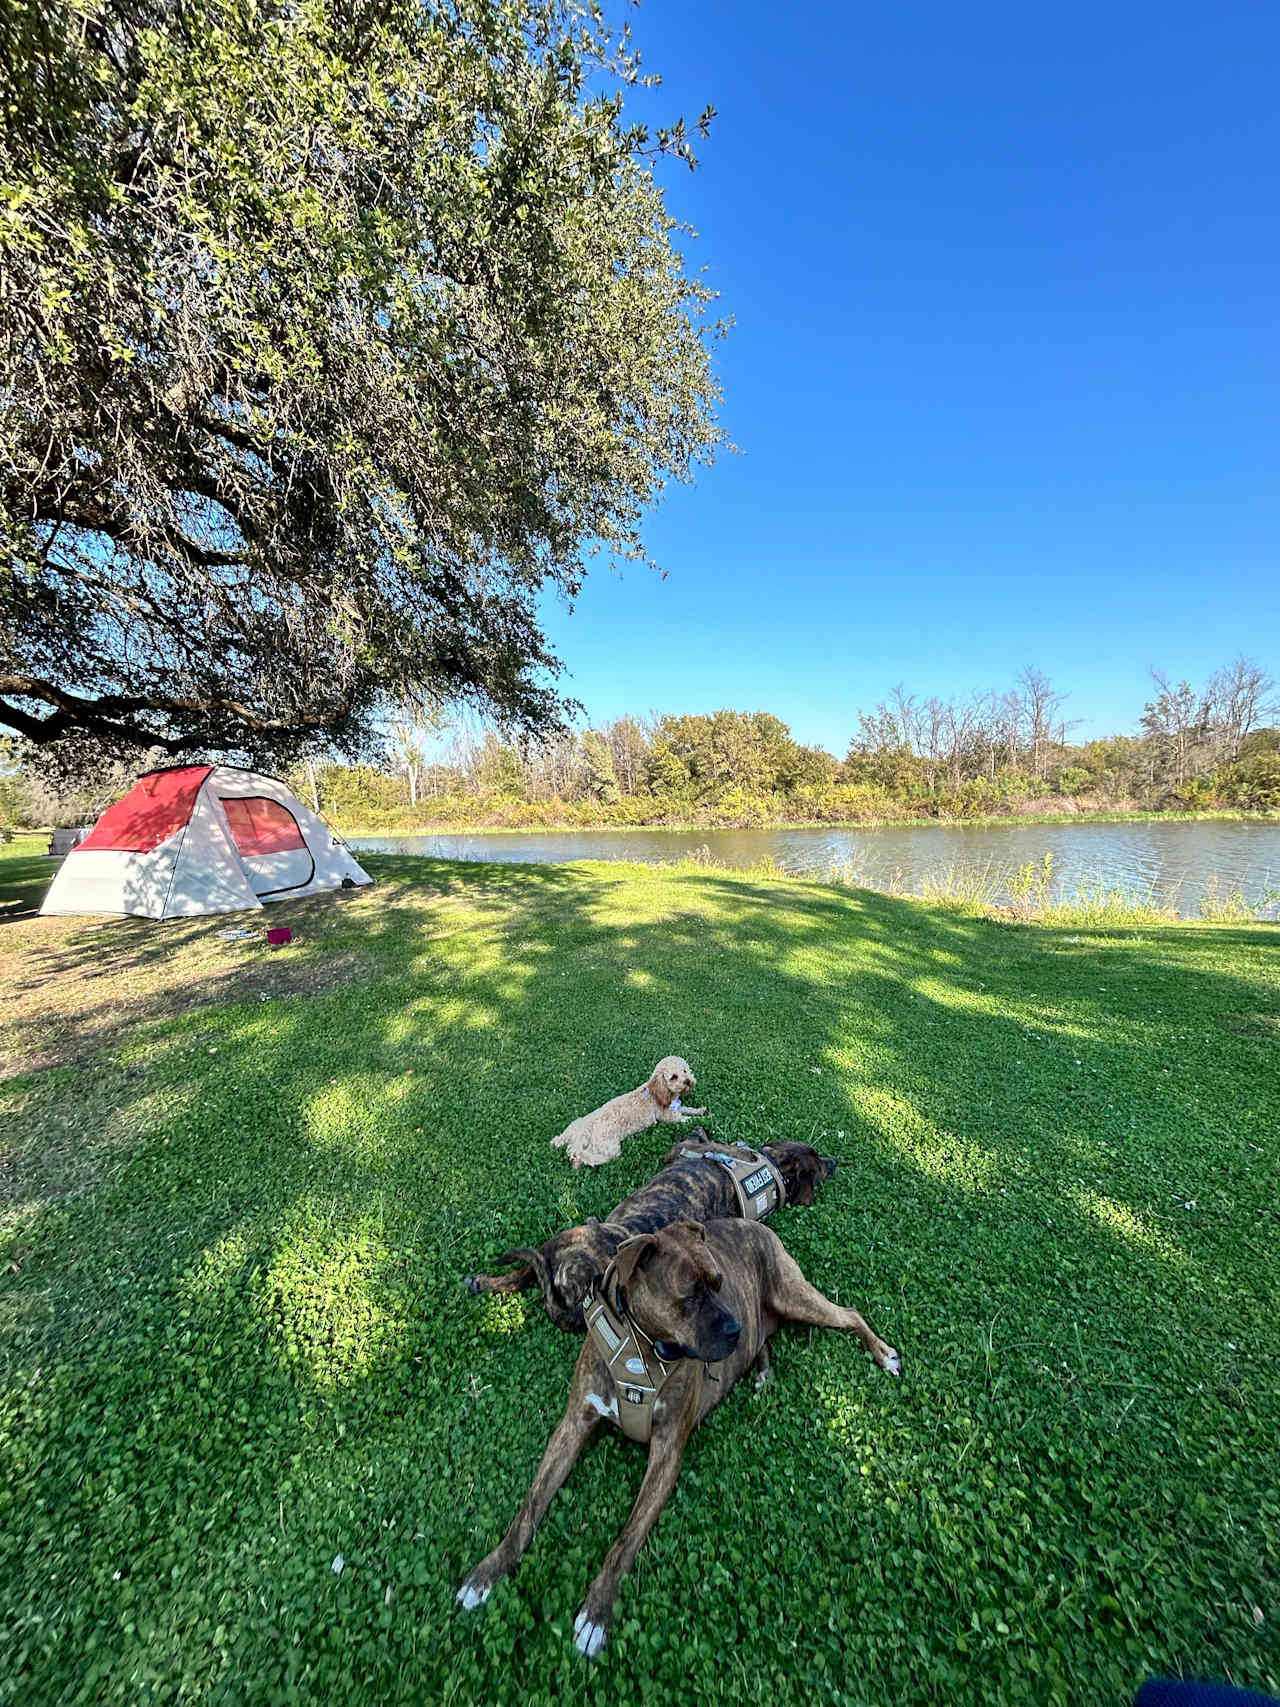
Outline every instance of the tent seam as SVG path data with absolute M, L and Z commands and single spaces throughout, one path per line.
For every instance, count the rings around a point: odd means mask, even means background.
M 185 838 L 200 797 L 213 773 L 213 767 L 211 767 L 195 796 L 191 810 L 182 828 L 181 835 L 174 859 L 170 881 L 162 910 L 159 916 L 161 922 L 166 918 L 178 867 L 185 842 Z

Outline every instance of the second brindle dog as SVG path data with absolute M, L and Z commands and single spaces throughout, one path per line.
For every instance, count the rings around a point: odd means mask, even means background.
M 656 1232 L 681 1218 L 699 1222 L 738 1215 L 738 1200 L 728 1171 L 705 1154 L 726 1147 L 713 1142 L 699 1126 L 665 1156 L 661 1171 L 618 1205 L 603 1222 L 591 1217 L 586 1223 L 560 1232 L 539 1247 L 515 1247 L 496 1259 L 496 1266 L 517 1265 L 511 1273 L 468 1276 L 466 1286 L 473 1294 L 508 1293 L 541 1286 L 550 1320 L 567 1332 L 585 1332 L 584 1303 L 591 1286 L 602 1276 L 623 1242 L 640 1234 Z M 785 1181 L 788 1205 L 812 1206 L 816 1188 L 830 1177 L 837 1163 L 806 1144 L 786 1142 L 759 1147 L 761 1154 L 777 1165 Z M 684 1150 L 702 1150 L 703 1155 L 685 1156 Z

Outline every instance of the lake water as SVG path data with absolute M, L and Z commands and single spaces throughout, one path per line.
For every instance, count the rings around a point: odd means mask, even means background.
M 688 857 L 704 847 L 713 859 L 735 868 L 772 860 L 791 873 L 822 878 L 834 875 L 862 885 L 919 894 L 951 872 L 987 872 L 994 877 L 1052 854 L 1055 898 L 1068 898 L 1086 887 L 1116 888 L 1196 917 L 1207 887 L 1223 894 L 1238 890 L 1255 907 L 1280 886 L 1280 823 L 1222 821 L 1060 824 L 985 828 L 957 826 L 735 830 L 544 831 L 351 837 L 353 850 L 459 859 L 541 863 L 588 859 L 657 862 Z

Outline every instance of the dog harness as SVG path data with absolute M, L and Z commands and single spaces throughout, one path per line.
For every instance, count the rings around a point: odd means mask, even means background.
M 681 1157 L 711 1160 L 723 1166 L 729 1174 L 737 1197 L 739 1214 L 746 1220 L 761 1221 L 786 1203 L 786 1189 L 781 1170 L 768 1158 L 743 1144 L 720 1150 L 681 1149 Z
M 616 1282 L 615 1264 L 610 1264 L 598 1286 L 589 1292 L 583 1308 L 588 1332 L 607 1364 L 614 1387 L 619 1428 L 628 1439 L 647 1445 L 651 1438 L 655 1405 L 667 1380 L 682 1359 L 666 1360 L 659 1356 L 654 1344 L 626 1313 Z M 703 1364 L 704 1379 L 718 1381 L 720 1365 Z

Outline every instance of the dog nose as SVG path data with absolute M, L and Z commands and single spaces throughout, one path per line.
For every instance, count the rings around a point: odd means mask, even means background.
M 825 1156 L 820 1158 L 826 1168 L 828 1176 L 836 1171 L 837 1165 L 837 1158 L 830 1156 Z
M 722 1332 L 724 1339 L 731 1345 L 736 1345 L 741 1335 L 741 1324 L 731 1316 L 727 1316 L 723 1322 Z

